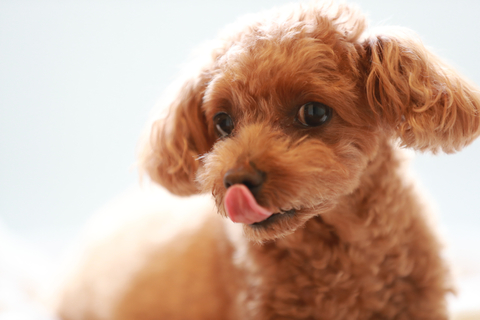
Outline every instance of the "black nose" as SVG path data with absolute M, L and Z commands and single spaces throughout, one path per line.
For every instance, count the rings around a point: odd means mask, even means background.
M 235 184 L 244 184 L 252 193 L 254 195 L 258 194 L 265 180 L 266 176 L 265 172 L 263 172 L 251 166 L 241 166 L 241 167 L 230 169 L 224 176 L 224 186 L 227 188 Z

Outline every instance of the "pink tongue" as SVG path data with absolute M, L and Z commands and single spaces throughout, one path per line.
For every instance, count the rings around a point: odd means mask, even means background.
M 235 184 L 227 189 L 224 200 L 226 210 L 228 215 L 233 222 L 240 223 L 251 224 L 262 221 L 268 218 L 273 213 L 258 205 L 255 199 L 247 187 L 242 184 Z

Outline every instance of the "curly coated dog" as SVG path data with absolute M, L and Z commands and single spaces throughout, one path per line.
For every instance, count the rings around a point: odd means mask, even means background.
M 160 209 L 145 208 L 145 203 L 116 209 L 148 213 L 91 244 L 61 294 L 58 309 L 63 319 L 403 319 L 448 319 L 446 296 L 452 290 L 447 267 L 440 254 L 440 246 L 429 222 L 427 210 L 412 181 L 407 176 L 401 146 L 423 151 L 452 153 L 471 143 L 480 133 L 480 91 L 433 55 L 410 32 L 390 28 L 365 34 L 365 18 L 352 6 L 314 3 L 307 5 L 296 4 L 246 18 L 231 27 L 210 48 L 197 69 L 193 68 L 169 103 L 169 115 L 155 119 L 142 143 L 139 164 L 152 180 L 178 196 L 213 194 L 214 204 L 209 196 L 178 197 L 159 191 Z

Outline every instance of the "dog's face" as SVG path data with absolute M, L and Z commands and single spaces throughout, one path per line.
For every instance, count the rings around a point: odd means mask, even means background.
M 398 38 L 377 36 L 360 41 L 364 23 L 361 16 L 347 7 L 332 8 L 313 7 L 300 9 L 289 15 L 277 15 L 274 19 L 253 23 L 224 41 L 224 45 L 213 51 L 211 62 L 183 86 L 177 98 L 171 104 L 172 112 L 169 117 L 154 124 L 149 143 L 145 144 L 141 160 L 143 166 L 153 179 L 177 194 L 189 194 L 201 191 L 213 193 L 219 213 L 243 224 L 246 235 L 251 239 L 259 241 L 276 238 L 293 232 L 310 218 L 334 207 L 339 198 L 358 189 L 360 178 L 384 141 L 396 137 L 401 138 L 404 145 L 420 149 L 453 151 L 470 142 L 479 132 L 478 98 L 462 80 L 447 70 L 417 43 Z M 449 86 L 459 89 L 455 93 Z
M 211 150 L 202 157 L 203 164 L 197 179 L 204 191 L 213 193 L 219 212 L 237 222 L 244 222 L 246 235 L 260 240 L 272 238 L 293 231 L 314 215 L 331 207 L 340 196 L 352 192 L 358 185 L 359 177 L 376 150 L 378 134 L 374 124 L 373 114 L 359 91 L 358 81 L 347 60 L 332 49 L 332 44 L 321 42 L 307 35 L 297 36 L 263 40 L 243 44 L 232 53 L 228 52 L 218 60 L 215 74 L 207 85 L 202 105 L 209 133 L 217 139 Z M 244 185 L 248 188 L 236 188 L 236 184 Z

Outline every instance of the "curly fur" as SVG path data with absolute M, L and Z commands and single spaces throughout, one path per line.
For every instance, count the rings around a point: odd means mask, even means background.
M 218 212 L 225 217 L 223 176 L 231 168 L 252 167 L 266 173 L 267 179 L 255 200 L 261 205 L 283 213 L 295 208 L 295 215 L 278 214 L 273 222 L 265 226 L 239 225 L 210 216 L 210 208 L 196 205 L 196 196 L 188 208 L 175 210 L 201 221 L 187 232 L 179 228 L 170 241 L 148 242 L 149 254 L 142 253 L 142 262 L 135 272 L 124 272 L 129 284 L 113 292 L 104 317 L 86 302 L 84 310 L 73 312 L 67 307 L 87 285 L 91 300 L 101 299 L 93 283 L 97 277 L 109 280 L 108 267 L 84 268 L 62 298 L 59 309 L 65 319 L 422 319 L 447 319 L 445 296 L 451 289 L 447 268 L 440 256 L 440 246 L 428 222 L 426 210 L 412 182 L 405 178 L 404 160 L 397 144 L 418 150 L 456 152 L 480 135 L 480 92 L 438 59 L 408 32 L 387 29 L 365 34 L 366 22 L 358 10 L 349 6 L 314 3 L 310 5 L 294 5 L 251 17 L 231 27 L 208 52 L 206 62 L 185 81 L 172 101 L 168 116 L 154 121 L 142 143 L 139 165 L 152 179 L 173 193 L 181 196 L 211 192 Z M 334 108 L 332 119 L 324 126 L 304 129 L 294 121 L 299 106 L 310 101 L 321 102 Z M 224 139 L 217 139 L 213 117 L 217 112 L 229 112 L 235 124 L 234 132 Z M 135 242 L 140 248 L 157 224 L 148 224 Z M 97 265 L 111 265 L 113 259 L 92 253 L 86 261 L 97 259 Z

